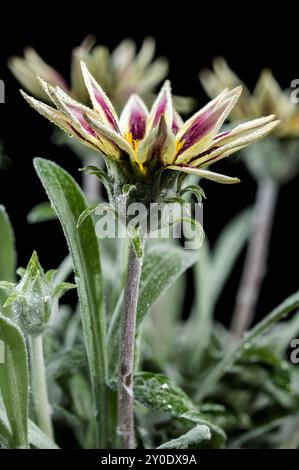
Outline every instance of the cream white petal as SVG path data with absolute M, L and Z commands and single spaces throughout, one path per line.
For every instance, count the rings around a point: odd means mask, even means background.
M 192 161 L 192 165 L 197 166 L 205 166 L 215 162 L 225 157 L 230 155 L 240 149 L 261 139 L 267 135 L 275 129 L 279 125 L 280 121 L 276 120 L 265 125 L 259 128 L 255 128 L 249 131 L 242 135 L 238 136 L 227 144 L 217 147 L 209 152 L 205 155 L 201 156 Z
M 146 123 L 149 115 L 148 110 L 145 104 L 141 98 L 137 95 L 133 94 L 128 100 L 120 116 L 120 129 L 123 134 L 127 134 L 131 132 L 133 139 L 137 139 L 140 140 L 144 136 L 146 129 Z
M 81 60 L 81 67 L 84 80 L 85 84 L 90 96 L 91 101 L 95 111 L 98 113 L 103 122 L 111 127 L 116 131 L 119 131 L 119 126 L 118 117 L 112 104 L 110 100 L 104 91 L 89 71 L 85 63 Z
M 170 81 L 166 80 L 152 106 L 149 116 L 147 126 L 147 134 L 149 134 L 153 128 L 155 128 L 159 123 L 161 116 L 164 115 L 167 126 L 171 128 L 173 121 L 173 106 L 172 99 Z
M 233 177 L 231 177 L 210 171 L 183 165 L 179 166 L 175 165 L 170 166 L 166 167 L 166 169 L 169 169 L 183 172 L 189 174 L 195 175 L 200 177 L 220 183 L 225 184 L 233 184 L 238 183 L 241 181 L 237 178 Z
M 80 133 L 75 127 L 73 127 L 71 122 L 67 119 L 65 115 L 56 109 L 28 95 L 22 90 L 20 90 L 21 94 L 31 107 L 32 107 L 43 116 L 51 122 L 67 133 L 71 136 L 75 137 L 81 141 L 85 145 L 91 148 L 96 151 L 99 151 L 95 140 L 91 139 L 86 139 L 84 134 Z

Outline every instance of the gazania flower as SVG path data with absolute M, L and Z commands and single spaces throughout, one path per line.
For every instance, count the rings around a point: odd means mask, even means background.
M 107 158 L 119 161 L 129 161 L 137 179 L 145 180 L 158 170 L 173 170 L 192 174 L 223 183 L 235 183 L 240 180 L 212 172 L 204 168 L 217 161 L 262 138 L 274 129 L 278 124 L 273 115 L 253 120 L 239 126 L 228 132 L 220 133 L 221 126 L 235 105 L 241 93 L 241 86 L 229 91 L 224 91 L 184 123 L 173 107 L 169 81 L 165 82 L 149 113 L 146 106 L 139 96 L 134 95 L 130 97 L 119 118 L 105 93 L 88 70 L 86 65 L 82 62 L 82 72 L 92 105 L 92 109 L 79 103 L 66 94 L 61 88 L 53 86 L 41 80 L 42 89 L 52 101 L 55 107 L 50 106 L 35 99 L 22 92 L 23 96 L 33 108 L 68 133 L 86 145 L 102 154 Z
M 257 118 L 264 115 L 273 113 L 281 120 L 281 124 L 275 131 L 275 136 L 280 137 L 299 137 L 299 115 L 298 106 L 291 102 L 289 93 L 283 91 L 270 70 L 266 69 L 262 71 L 254 89 L 252 94 L 241 80 L 230 68 L 223 57 L 214 58 L 212 71 L 207 69 L 202 70 L 199 75 L 200 81 L 208 96 L 212 98 L 216 96 L 223 88 L 228 87 L 243 86 L 243 93 L 241 98 L 230 115 L 230 120 L 239 120 Z
M 71 59 L 70 84 L 53 68 L 44 61 L 34 49 L 29 47 L 24 50 L 24 57 L 14 56 L 9 59 L 8 64 L 11 71 L 25 89 L 37 98 L 47 101 L 48 97 L 40 86 L 36 77 L 39 76 L 53 86 L 58 86 L 75 99 L 85 104 L 88 104 L 89 97 L 81 74 L 80 61 L 83 60 L 107 94 L 117 110 L 122 109 L 131 94 L 136 93 L 140 95 L 148 102 L 152 102 L 156 86 L 168 75 L 168 60 L 161 57 L 154 60 L 155 50 L 155 40 L 149 37 L 145 39 L 139 51 L 137 53 L 135 41 L 128 39 L 124 40 L 110 53 L 107 47 L 100 45 L 94 46 L 95 41 L 92 36 L 88 36 L 79 47 L 74 48 Z M 189 98 L 177 97 L 177 102 L 183 112 L 188 112 L 193 106 L 193 100 Z

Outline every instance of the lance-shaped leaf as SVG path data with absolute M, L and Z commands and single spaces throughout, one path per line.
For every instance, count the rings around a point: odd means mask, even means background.
M 85 198 L 80 188 L 69 174 L 54 163 L 43 159 L 36 159 L 34 163 L 37 172 L 45 188 L 51 202 L 56 211 L 64 231 L 72 258 L 81 309 L 82 321 L 93 389 L 97 423 L 98 443 L 99 447 L 105 446 L 106 432 L 106 418 L 107 412 L 106 399 L 106 349 L 104 299 L 98 242 L 95 233 L 94 225 L 91 217 L 87 218 L 84 224 L 78 230 L 76 226 L 80 215 L 87 207 Z
M 185 422 L 191 422 L 199 425 L 208 427 L 211 434 L 211 447 L 223 447 L 226 437 L 225 433 L 222 429 L 207 418 L 188 397 L 183 390 L 171 382 L 167 377 L 162 374 L 156 374 L 148 372 L 143 372 L 134 375 L 134 392 L 135 400 L 147 407 L 155 410 L 159 410 L 171 414 L 172 416 Z
M 2 280 L 14 282 L 16 277 L 16 260 L 15 243 L 13 230 L 8 216 L 4 207 L 5 206 L 0 206 L 0 280 Z
M 205 425 L 197 425 L 186 433 L 177 438 L 167 442 L 159 446 L 158 449 L 186 449 L 191 446 L 194 448 L 203 441 L 211 439 L 211 433 L 209 427 Z
M 33 421 L 29 419 L 28 422 L 28 436 L 30 444 L 33 448 L 40 449 L 59 449 L 55 442 L 52 441 Z M 5 410 L 0 406 L 0 449 L 1 447 L 1 443 L 6 444 L 4 448 L 15 448 L 9 422 Z
M 31 446 L 37 449 L 59 449 L 59 448 L 56 443 L 47 436 L 33 421 L 29 420 L 29 429 L 28 433 L 29 435 L 29 439 Z
M 6 281 L 15 282 L 16 278 L 16 260 L 15 243 L 13 230 L 8 216 L 4 207 L 5 206 L 0 206 L 0 281 Z M 0 288 L 0 306 L 4 304 L 6 300 L 6 293 Z
M 28 448 L 28 400 L 29 386 L 28 369 L 27 352 L 25 340 L 20 329 L 10 320 L 4 317 L 0 313 L 0 339 L 4 344 L 4 363 L 0 364 L 0 389 L 10 426 L 12 431 L 13 441 L 15 447 Z

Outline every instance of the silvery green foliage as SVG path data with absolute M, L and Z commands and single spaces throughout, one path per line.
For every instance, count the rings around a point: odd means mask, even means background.
M 4 282 L 0 283 L 0 287 L 4 288 L 9 294 L 3 308 L 10 306 L 14 320 L 20 327 L 25 334 L 32 335 L 38 335 L 44 332 L 47 327 L 53 323 L 58 309 L 58 302 L 60 297 L 68 290 L 76 286 L 72 284 L 63 282 L 55 285 L 54 279 L 55 271 L 44 272 L 39 262 L 38 257 L 36 252 L 34 252 L 28 264 L 26 269 L 19 269 L 18 272 L 21 278 L 18 283 L 14 283 Z
M 245 164 L 256 180 L 270 179 L 274 180 L 278 185 L 285 184 L 292 179 L 298 174 L 299 166 L 299 139 L 287 138 L 278 139 L 271 136 L 260 142 L 256 143 L 253 147 L 249 147 L 241 151 L 245 158 Z
M 252 329 L 240 344 L 235 345 L 229 331 L 214 320 L 214 307 L 248 235 L 251 213 L 247 210 L 235 218 L 223 231 L 211 249 L 207 243 L 197 252 L 184 250 L 176 244 L 157 241 L 144 249 L 142 278 L 138 308 L 138 334 L 136 340 L 135 404 L 138 447 L 150 448 L 297 447 L 296 432 L 299 426 L 298 369 L 287 361 L 286 349 L 299 330 L 298 315 L 279 323 L 288 314 L 299 308 L 299 294 L 295 293 L 283 302 Z M 0 272 L 3 300 L 9 304 L 2 310 L 0 318 L 0 338 L 9 344 L 9 359 L 4 366 L 0 363 L 0 387 L 3 400 L 0 404 L 0 447 L 9 448 L 24 447 L 53 448 L 64 447 L 63 439 L 53 443 L 28 417 L 30 379 L 27 368 L 27 348 L 21 328 L 20 315 L 12 316 L 14 302 L 26 301 L 38 292 L 39 296 L 26 311 L 26 328 L 34 319 L 34 330 L 39 332 L 43 321 L 47 326 L 43 334 L 48 391 L 54 425 L 67 427 L 73 434 L 73 446 L 82 448 L 117 447 L 115 371 L 123 282 L 125 267 L 120 264 L 126 247 L 113 240 L 96 240 L 93 221 L 90 216 L 76 229 L 78 219 L 87 206 L 80 188 L 68 174 L 54 163 L 39 159 L 34 163 L 66 236 L 71 256 L 63 261 L 57 272 L 44 273 L 35 254 L 22 274 L 19 284 L 15 282 L 15 257 L 13 232 L 4 208 L 0 208 L 0 218 L 2 242 L 0 249 Z M 190 317 L 182 321 L 180 311 L 187 282 L 182 280 L 182 274 L 196 262 L 196 286 L 200 295 L 195 300 Z M 57 317 L 51 317 L 50 309 L 68 285 L 66 281 L 73 267 L 75 271 L 80 301 L 74 313 L 69 306 L 60 305 Z M 121 195 L 133 197 L 133 188 L 121 184 Z M 98 436 L 95 431 L 99 425 L 104 434 Z M 18 376 L 18 382 L 10 384 L 9 379 Z

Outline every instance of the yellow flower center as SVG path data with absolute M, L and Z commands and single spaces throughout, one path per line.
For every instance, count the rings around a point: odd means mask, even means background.
M 141 171 L 145 174 L 146 170 L 143 165 L 139 160 L 138 156 L 138 152 L 139 140 L 133 138 L 132 132 L 126 132 L 125 134 L 124 132 L 124 137 L 130 145 L 133 151 L 135 159 Z
M 178 140 L 176 143 L 176 156 L 179 153 L 180 149 L 184 146 L 185 142 L 185 140 Z

